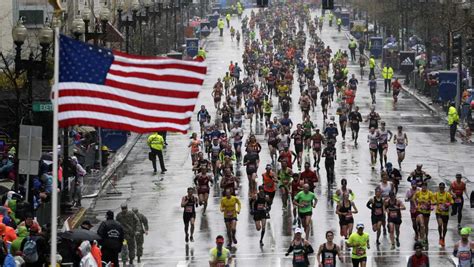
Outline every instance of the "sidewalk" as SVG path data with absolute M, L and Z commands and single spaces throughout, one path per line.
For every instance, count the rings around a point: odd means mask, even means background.
M 141 135 L 132 132 L 125 145 L 120 148 L 109 161 L 109 165 L 99 172 L 87 174 L 84 178 L 84 184 L 82 190 L 82 194 L 83 198 L 82 203 L 82 207 L 71 214 L 60 214 L 59 227 L 61 228 L 67 220 L 70 229 L 76 228 L 82 220 L 82 219 L 88 208 L 90 208 L 94 198 L 96 198 L 107 185 L 112 178 L 119 175 L 118 170 L 122 165 L 131 150 L 135 146 Z

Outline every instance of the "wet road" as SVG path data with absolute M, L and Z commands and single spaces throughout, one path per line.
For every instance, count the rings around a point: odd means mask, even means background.
M 225 235 L 225 227 L 219 208 L 220 192 L 212 187 L 207 216 L 202 216 L 199 207 L 196 221 L 195 242 L 185 245 L 180 198 L 186 194 L 186 188 L 192 185 L 191 159 L 188 147 L 189 135 L 169 135 L 165 158 L 168 171 L 166 175 L 152 175 L 152 168 L 147 156 L 146 136 L 141 138 L 131 152 L 127 160 L 127 174 L 115 183 L 122 195 L 105 195 L 96 200 L 87 217 L 102 221 L 108 208 L 118 212 L 121 203 L 127 202 L 130 207 L 136 207 L 148 217 L 150 228 L 149 235 L 145 237 L 144 253 L 141 266 L 207 266 L 208 251 L 214 244 L 214 237 L 219 234 Z M 451 180 L 456 171 L 466 174 L 474 172 L 469 146 L 448 143 L 449 134 L 447 127 L 440 118 L 432 117 L 427 110 L 409 96 L 402 94 L 395 109 L 390 95 L 383 93 L 383 81 L 379 80 L 376 109 L 391 131 L 396 132 L 397 125 L 403 125 L 409 139 L 403 170 L 404 180 L 417 163 L 423 163 L 425 170 L 433 176 L 430 187 L 434 188 L 439 182 Z M 370 212 L 364 205 L 374 193 L 374 188 L 379 183 L 380 170 L 371 170 L 368 146 L 365 142 L 367 134 L 367 123 L 362 123 L 359 138 L 359 147 L 355 147 L 349 139 L 345 142 L 339 137 L 337 144 L 338 156 L 336 163 L 336 180 L 339 185 L 340 178 L 348 178 L 349 186 L 356 194 L 355 202 L 359 210 L 354 222 L 363 222 L 371 236 L 371 247 L 369 251 L 368 266 L 404 266 L 413 246 L 413 234 L 408 210 L 403 212 L 403 222 L 401 229 L 401 248 L 391 251 L 389 237 L 383 235 L 379 249 L 375 245 L 375 235 L 370 228 Z M 238 242 L 235 257 L 235 266 L 291 266 L 291 257 L 283 256 L 293 235 L 292 216 L 283 210 L 279 193 L 275 198 L 271 213 L 271 218 L 267 223 L 267 232 L 264 240 L 265 246 L 261 249 L 258 242 L 260 233 L 255 230 L 253 218 L 249 213 L 247 197 L 247 179 L 242 175 L 242 188 L 239 195 L 243 205 L 242 211 L 238 218 L 237 233 Z M 208 39 L 208 75 L 198 103 L 206 105 L 213 116 L 215 112 L 210 94 L 215 81 L 224 74 L 230 61 L 238 61 L 240 66 L 243 47 L 230 40 L 228 31 L 222 39 L 215 31 Z M 315 190 L 319 201 L 313 215 L 313 232 L 309 240 L 315 249 L 324 241 L 324 234 L 328 229 L 339 233 L 338 220 L 334 212 L 335 204 L 328 200 L 331 193 L 327 187 L 325 170 L 321 167 L 320 174 L 322 180 Z M 429 234 L 430 246 L 429 255 L 434 266 L 450 266 L 453 243 L 459 239 L 455 229 L 456 223 L 453 216 L 450 221 L 445 250 L 438 246 L 437 225 L 433 213 L 431 217 Z M 347 48 L 348 41 L 344 33 L 338 33 L 335 28 L 329 28 L 326 22 L 321 39 L 334 50 Z M 371 107 L 366 78 L 360 82 L 355 103 L 364 117 Z M 266 143 L 263 139 L 264 125 L 258 124 L 254 131 L 263 147 L 260 157 L 259 183 L 265 164 L 271 162 Z M 295 124 L 300 122 L 301 112 L 294 100 L 291 115 Z M 319 106 L 311 116 L 318 126 L 322 128 L 322 114 Z M 465 204 L 463 222 L 473 222 L 473 215 Z M 389 147 L 389 161 L 396 163 L 395 145 Z M 408 182 L 401 182 L 399 195 L 403 197 L 408 187 Z M 349 65 L 349 74 L 358 72 L 358 65 Z M 248 135 L 249 129 L 248 121 L 244 121 L 244 131 Z M 299 99 L 299 90 L 293 90 L 293 99 Z M 192 129 L 199 132 L 199 125 L 193 120 Z M 233 18 L 232 25 L 240 28 L 240 22 Z M 274 106 L 274 115 L 281 116 L 279 108 Z M 335 115 L 335 104 L 328 113 Z M 350 260 L 350 254 L 345 253 L 346 262 Z M 342 242 L 337 233 L 336 243 Z M 316 262 L 313 256 L 310 262 Z

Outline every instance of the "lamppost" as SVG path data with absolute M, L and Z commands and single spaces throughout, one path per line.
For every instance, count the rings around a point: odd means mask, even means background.
M 35 73 L 39 79 L 45 78 L 46 66 L 46 61 L 48 50 L 54 38 L 53 30 L 45 24 L 39 33 L 38 40 L 41 47 L 41 55 L 40 60 L 35 60 L 33 52 L 31 51 L 28 59 L 21 59 L 22 47 L 27 37 L 27 30 L 23 23 L 24 22 L 20 19 L 15 27 L 13 28 L 12 33 L 13 40 L 16 47 L 15 62 L 15 73 L 17 78 L 22 71 L 26 71 L 28 95 L 28 105 L 31 111 L 33 99 L 33 90 L 32 83 Z
M 132 19 L 131 21 L 129 15 L 126 15 L 125 19 L 124 21 L 122 17 L 123 9 L 123 2 L 119 1 L 117 9 L 118 17 L 118 27 L 120 31 L 124 26 L 125 28 L 125 49 L 126 53 L 129 53 L 130 47 L 130 29 L 131 27 L 134 31 L 136 22 L 134 19 L 138 10 L 139 6 L 134 5 L 133 4 L 131 9 L 132 13 Z
M 92 39 L 94 40 L 94 45 L 98 45 L 100 40 L 102 41 L 104 46 L 106 43 L 107 25 L 110 18 L 110 11 L 105 4 L 100 11 L 98 20 L 94 18 L 91 22 L 91 12 L 90 8 L 86 5 L 82 12 L 82 18 L 85 24 L 85 32 L 84 34 L 86 42 Z M 92 21 L 93 25 L 93 32 L 89 32 L 89 25 Z
M 79 17 L 77 17 L 73 20 L 72 24 L 72 28 L 71 30 L 76 40 L 79 40 L 81 37 L 85 32 L 85 24 L 84 20 Z
M 153 55 L 156 55 L 158 50 L 157 47 L 157 23 L 158 25 L 160 21 L 161 22 L 162 9 L 163 5 L 163 0 L 153 0 L 153 4 L 149 10 L 148 11 L 152 23 L 150 24 L 153 29 L 153 47 L 152 52 L 153 50 Z M 158 19 L 158 24 L 157 22 Z

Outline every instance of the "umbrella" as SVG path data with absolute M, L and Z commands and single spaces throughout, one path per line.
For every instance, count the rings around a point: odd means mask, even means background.
M 73 230 L 62 233 L 60 235 L 62 238 L 74 241 L 85 241 L 85 240 L 89 241 L 100 240 L 101 238 L 98 234 L 92 231 L 83 229 L 73 229 Z

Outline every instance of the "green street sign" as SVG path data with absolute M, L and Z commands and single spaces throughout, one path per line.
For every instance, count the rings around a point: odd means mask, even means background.
M 53 107 L 51 102 L 33 102 L 32 104 L 32 108 L 33 112 L 51 112 L 53 111 Z

